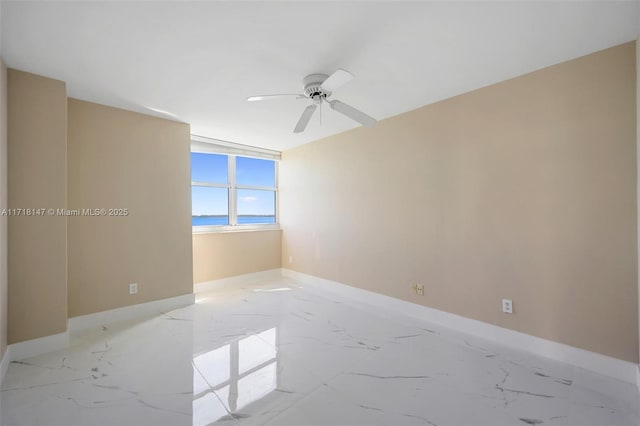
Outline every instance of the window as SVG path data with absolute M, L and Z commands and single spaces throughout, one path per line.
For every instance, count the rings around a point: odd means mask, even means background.
M 192 226 L 229 225 L 229 190 L 228 165 L 229 161 L 226 155 L 203 153 L 191 153 L 192 190 Z
M 191 163 L 192 185 L 192 224 L 194 231 L 224 230 L 257 228 L 273 226 L 277 223 L 277 164 L 275 159 L 255 158 L 251 156 L 212 152 L 216 148 L 210 148 L 192 144 Z
M 235 183 L 237 203 L 237 224 L 276 224 L 276 162 L 271 160 L 243 157 L 237 156 L 235 160 Z

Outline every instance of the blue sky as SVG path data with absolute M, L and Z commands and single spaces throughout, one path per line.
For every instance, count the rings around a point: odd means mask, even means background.
M 236 157 L 236 179 L 238 185 L 275 187 L 275 161 L 242 157 Z M 219 183 L 227 183 L 228 179 L 227 157 L 223 155 L 198 153 L 191 153 L 191 163 L 192 181 Z M 193 215 L 228 215 L 228 192 L 227 188 L 192 187 L 192 209 Z M 238 189 L 238 215 L 275 215 L 274 191 Z

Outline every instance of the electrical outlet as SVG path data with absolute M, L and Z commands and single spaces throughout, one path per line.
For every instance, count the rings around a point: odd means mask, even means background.
M 413 294 L 420 295 L 424 295 L 424 285 L 415 283 L 411 283 L 410 285 L 411 291 Z
M 513 312 L 513 304 L 512 300 L 508 299 L 502 299 L 502 309 L 503 313 L 512 314 Z
M 137 283 L 133 283 L 129 284 L 129 294 L 136 294 L 137 292 Z

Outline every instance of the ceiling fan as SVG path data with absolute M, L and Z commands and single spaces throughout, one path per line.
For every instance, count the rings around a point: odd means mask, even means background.
M 300 133 L 305 130 L 316 109 L 321 109 L 323 102 L 329 104 L 330 108 L 350 118 L 366 127 L 372 127 L 377 121 L 368 115 L 338 100 L 328 100 L 334 90 L 344 85 L 354 78 L 354 75 L 344 69 L 339 69 L 329 76 L 322 74 L 313 74 L 306 76 L 303 80 L 304 94 L 281 94 L 252 96 L 247 99 L 249 101 L 255 101 L 268 100 L 294 96 L 297 99 L 305 99 L 312 100 L 313 103 L 305 108 L 293 131 L 295 133 Z

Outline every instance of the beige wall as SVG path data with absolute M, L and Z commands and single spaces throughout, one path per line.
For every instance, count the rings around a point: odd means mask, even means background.
M 68 187 L 70 209 L 97 208 L 127 208 L 130 214 L 125 217 L 69 217 L 69 317 L 92 313 L 139 303 L 192 293 L 191 197 L 190 176 L 190 129 L 188 125 L 69 98 Z M 138 294 L 129 296 L 128 284 L 138 282 Z
M 7 209 L 7 68 L 0 57 L 0 210 Z M 7 216 L 3 214 L 0 218 L 0 359 L 4 356 L 7 346 L 7 324 L 8 320 L 7 309 L 8 309 L 7 300 L 8 287 L 7 282 Z
M 268 231 L 215 233 L 205 233 L 193 234 L 193 271 L 194 283 L 200 283 L 233 276 L 280 268 L 281 264 L 281 230 Z
M 283 263 L 285 267 L 633 362 L 638 361 L 638 294 L 637 275 L 635 110 L 636 76 L 634 43 L 628 43 L 384 120 L 371 129 L 360 128 L 285 152 L 280 167 L 280 201 L 283 232 Z M 501 298 L 512 298 L 515 312 L 512 316 L 501 313 Z M 411 282 L 425 284 L 425 297 L 410 294 Z
M 66 87 L 63 82 L 15 70 L 8 69 L 8 207 L 12 209 L 64 208 L 66 204 L 66 160 L 67 126 Z M 8 311 L 8 342 L 12 343 L 64 332 L 67 324 L 67 222 L 65 217 L 49 216 L 9 216 L 8 221 L 8 296 L 10 300 Z

